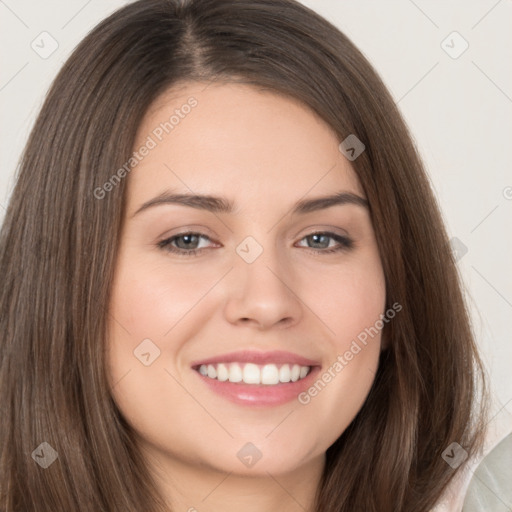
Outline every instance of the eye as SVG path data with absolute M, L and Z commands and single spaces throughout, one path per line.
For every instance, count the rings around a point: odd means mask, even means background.
M 158 243 L 157 246 L 161 249 L 179 256 L 189 257 L 196 256 L 206 248 L 200 246 L 201 240 L 211 240 L 208 236 L 200 233 L 192 232 L 187 232 L 175 235 Z M 344 250 L 350 250 L 353 246 L 353 241 L 348 237 L 329 232 L 317 232 L 306 236 L 301 241 L 306 240 L 312 242 L 313 246 L 308 244 L 307 248 L 311 249 L 314 253 L 323 254 L 335 253 Z M 331 240 L 335 241 L 334 247 L 331 244 Z
M 190 232 L 186 232 L 171 237 L 158 243 L 158 247 L 166 251 L 182 256 L 193 256 L 206 247 L 199 247 L 201 239 L 206 240 L 210 240 L 209 237 L 200 233 Z
M 322 254 L 338 252 L 351 249 L 353 246 L 353 241 L 348 237 L 329 232 L 317 232 L 306 236 L 302 240 L 312 241 L 313 246 L 308 245 L 308 248 L 312 249 L 314 252 Z M 330 244 L 330 240 L 334 240 L 336 242 L 334 246 Z

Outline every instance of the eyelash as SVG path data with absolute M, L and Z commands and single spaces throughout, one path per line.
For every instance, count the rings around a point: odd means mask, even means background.
M 158 243 L 157 246 L 161 249 L 177 255 L 181 257 L 192 257 L 196 256 L 206 248 L 188 250 L 176 248 L 171 245 L 175 240 L 185 236 L 195 235 L 201 238 L 211 240 L 208 236 L 195 232 L 185 232 L 173 236 Z M 305 236 L 301 240 L 317 235 L 327 236 L 333 239 L 340 244 L 336 248 L 324 249 L 307 248 L 315 254 L 329 254 L 349 250 L 353 248 L 353 241 L 348 237 L 329 232 L 323 232 L 315 232 Z

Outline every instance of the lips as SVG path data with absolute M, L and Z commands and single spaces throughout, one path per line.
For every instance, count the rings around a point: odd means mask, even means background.
M 320 370 L 320 362 L 290 352 L 282 351 L 263 352 L 249 351 L 238 351 L 195 361 L 191 365 L 203 383 L 216 394 L 239 405 L 267 407 L 281 405 L 293 400 L 310 385 Z
M 252 363 L 257 365 L 274 364 L 288 364 L 313 367 L 321 364 L 317 361 L 306 358 L 288 351 L 273 351 L 261 352 L 244 350 L 228 353 L 192 362 L 190 367 L 197 369 L 202 365 L 211 365 L 221 363 Z

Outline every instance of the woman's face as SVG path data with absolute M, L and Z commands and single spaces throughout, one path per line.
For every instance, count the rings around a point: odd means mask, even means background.
M 188 83 L 164 93 L 150 109 L 140 127 L 134 150 L 139 153 L 128 176 L 127 203 L 111 300 L 108 362 L 113 396 L 122 414 L 140 435 L 142 445 L 162 467 L 210 469 L 249 475 L 286 473 L 309 464 L 323 463 L 324 452 L 343 432 L 361 408 L 373 382 L 381 348 L 380 330 L 385 304 L 385 283 L 377 245 L 363 191 L 349 162 L 339 150 L 340 141 L 324 122 L 297 101 L 245 85 Z M 317 199 L 338 194 L 341 200 L 321 203 Z

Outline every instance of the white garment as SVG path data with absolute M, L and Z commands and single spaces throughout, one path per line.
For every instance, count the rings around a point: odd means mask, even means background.
M 505 410 L 499 422 L 495 421 L 488 427 L 484 447 L 480 455 L 466 461 L 446 491 L 431 512 L 512 512 L 512 452 L 512 416 Z
M 503 512 L 512 512 L 512 432 L 494 448 L 485 458 L 476 470 L 471 481 L 464 501 L 463 512 L 478 512 L 482 511 Z

